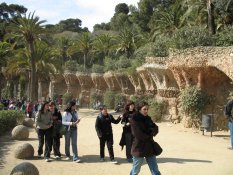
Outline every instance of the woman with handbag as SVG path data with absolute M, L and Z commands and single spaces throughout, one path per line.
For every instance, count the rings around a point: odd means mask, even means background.
M 67 106 L 65 110 L 64 111 L 62 118 L 62 124 L 67 126 L 68 128 L 66 133 L 65 134 L 65 148 L 66 160 L 69 160 L 70 158 L 70 141 L 72 145 L 73 157 L 73 161 L 77 163 L 81 162 L 80 161 L 79 157 L 78 159 L 77 141 L 77 125 L 80 121 L 80 117 L 79 117 L 77 112 L 76 109 L 76 104 L 74 101 L 70 101 Z
M 150 169 L 152 175 L 161 175 L 159 170 L 158 169 L 157 161 L 156 160 L 157 150 L 155 150 L 153 136 L 155 136 L 158 132 L 158 127 L 152 120 L 148 115 L 148 110 L 149 106 L 147 102 L 142 102 L 138 105 L 137 109 L 138 111 L 134 114 L 130 120 L 131 128 L 133 137 L 133 141 L 131 151 L 131 153 L 133 157 L 133 166 L 130 175 L 138 175 L 144 159 L 144 156 Z

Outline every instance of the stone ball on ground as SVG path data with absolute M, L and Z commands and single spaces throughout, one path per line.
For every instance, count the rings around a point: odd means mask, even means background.
M 19 125 L 14 128 L 13 129 L 11 135 L 12 133 L 12 138 L 16 140 L 23 140 L 28 138 L 29 136 L 29 130 L 26 126 L 20 125 Z
M 32 145 L 28 143 L 25 143 L 19 146 L 15 149 L 14 154 L 15 158 L 21 159 L 32 158 L 34 155 L 34 149 Z
M 31 127 L 32 129 L 34 122 L 31 118 L 25 118 L 23 122 L 23 125 L 29 127 Z
M 39 175 L 39 172 L 36 166 L 29 162 L 23 162 L 19 164 L 14 167 L 10 174 L 11 175 Z

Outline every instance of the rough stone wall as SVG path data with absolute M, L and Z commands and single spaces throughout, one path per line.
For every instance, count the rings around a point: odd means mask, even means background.
M 104 93 L 107 89 L 120 93 L 128 95 L 146 95 L 150 94 L 167 102 L 169 107 L 168 107 L 165 119 L 177 123 L 185 118 L 180 112 L 177 98 L 182 90 L 186 87 L 194 85 L 199 87 L 208 93 L 212 98 L 211 102 L 205 109 L 204 113 L 213 113 L 215 121 L 214 124 L 215 129 L 226 129 L 225 119 L 223 115 L 223 108 L 226 103 L 229 92 L 232 91 L 233 71 L 232 67 L 233 61 L 233 47 L 197 47 L 195 48 L 180 50 L 170 50 L 168 57 L 150 57 L 146 58 L 146 62 L 142 66 L 137 68 L 137 73 L 134 75 L 124 75 L 119 73 L 109 72 L 102 74 L 90 74 L 76 73 L 77 78 L 74 82 L 75 77 L 70 74 L 57 76 L 51 80 L 54 88 L 54 93 L 63 93 L 67 91 L 70 91 L 78 96 L 82 97 L 84 103 L 88 103 L 90 99 L 90 93 L 95 92 Z

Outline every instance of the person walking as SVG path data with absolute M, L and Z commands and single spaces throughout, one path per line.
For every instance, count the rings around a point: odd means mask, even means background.
M 38 133 L 39 146 L 38 149 L 38 158 L 41 158 L 41 156 L 43 153 L 44 139 L 45 141 L 45 146 L 44 157 L 46 162 L 49 162 L 50 156 L 50 151 L 52 135 L 52 114 L 49 110 L 49 102 L 44 102 L 41 108 L 36 115 L 35 122 Z
M 56 107 L 56 106 L 55 102 L 51 101 L 49 104 L 49 108 L 50 112 L 52 112 L 53 127 L 52 134 L 51 146 L 50 151 L 51 151 L 53 147 L 53 151 L 54 153 L 55 159 L 57 159 L 61 158 L 60 147 L 60 138 L 62 137 L 59 131 L 60 131 L 60 130 L 62 123 L 62 116 L 60 112 Z
M 152 175 L 161 175 L 159 169 L 158 171 L 158 167 L 156 159 L 156 152 L 154 148 L 154 144 L 153 137 L 154 136 L 158 133 L 158 126 L 153 123 L 152 119 L 148 116 L 148 112 L 149 106 L 147 102 L 140 102 L 137 108 L 138 111 L 134 113 L 130 121 L 133 138 L 133 141 L 131 151 L 133 158 L 133 166 L 130 175 L 138 175 L 144 159 L 144 156 L 150 169 Z
M 233 150 L 233 118 L 232 114 L 233 104 L 233 93 L 230 93 L 231 99 L 231 100 L 227 102 L 225 109 L 225 114 L 227 118 L 228 122 L 228 126 L 230 131 L 230 145 L 229 149 Z
M 27 104 L 26 108 L 27 116 L 30 118 L 32 118 L 33 110 L 33 105 L 31 101 L 30 100 Z
M 107 107 L 103 105 L 99 108 L 101 112 L 100 113 L 97 117 L 96 120 L 95 127 L 97 134 L 98 137 L 100 141 L 100 161 L 105 161 L 105 155 L 104 151 L 105 147 L 105 143 L 107 143 L 108 153 L 109 151 L 110 161 L 113 163 L 119 163 L 114 159 L 113 142 L 113 133 L 111 123 L 117 124 L 121 121 L 121 117 L 119 115 L 118 119 L 114 119 L 114 117 L 110 114 L 108 113 L 107 108 Z
M 73 161 L 77 163 L 78 163 L 81 161 L 78 156 L 77 141 L 78 132 L 77 128 L 78 124 L 79 123 L 81 118 L 79 117 L 77 112 L 76 109 L 76 105 L 75 101 L 70 101 L 64 111 L 62 118 L 62 124 L 67 126 L 67 131 L 65 135 L 65 148 L 66 160 L 69 160 L 70 158 L 70 141 L 72 145 L 73 157 Z
M 131 128 L 129 120 L 131 117 L 134 112 L 135 114 L 135 103 L 132 101 L 127 101 L 129 102 L 125 105 L 124 110 L 125 110 L 123 114 L 123 118 L 122 119 L 121 124 L 123 124 L 123 130 L 121 139 L 119 145 L 121 145 L 123 150 L 124 144 L 126 147 L 126 157 L 128 162 L 132 162 L 132 157 L 131 153 L 132 141 L 133 138 L 132 137 Z

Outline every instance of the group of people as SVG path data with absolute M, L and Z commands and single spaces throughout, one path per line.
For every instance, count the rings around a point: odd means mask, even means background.
M 135 175 L 139 174 L 141 166 L 142 166 L 144 158 L 145 158 L 150 169 L 152 175 L 160 175 L 156 159 L 156 151 L 154 147 L 154 142 L 153 138 L 158 132 L 158 127 L 152 120 L 148 115 L 148 110 L 149 106 L 148 103 L 144 102 L 139 103 L 136 110 L 134 102 L 130 101 L 125 105 L 125 110 L 122 116 L 119 116 L 116 120 L 112 115 L 107 112 L 106 106 L 102 106 L 100 109 L 101 113 L 96 119 L 96 122 L 95 126 L 97 134 L 99 138 L 100 144 L 100 161 L 105 161 L 104 148 L 106 142 L 109 153 L 110 159 L 113 163 L 118 163 L 114 160 L 113 143 L 113 135 L 111 123 L 117 124 L 121 121 L 123 128 L 122 137 L 119 144 L 123 147 L 126 146 L 126 157 L 129 162 L 133 162 L 133 166 L 130 175 Z
M 152 175 L 160 175 L 156 159 L 156 151 L 153 145 L 153 138 L 158 132 L 158 127 L 148 115 L 149 104 L 145 102 L 141 102 L 136 109 L 134 102 L 130 101 L 125 106 L 125 112 L 116 119 L 109 113 L 106 106 L 100 106 L 100 112 L 96 119 L 95 126 L 96 132 L 99 139 L 100 153 L 100 161 L 105 161 L 105 144 L 107 144 L 110 160 L 113 163 L 117 163 L 114 157 L 113 144 L 113 136 L 112 123 L 117 124 L 121 122 L 123 128 L 122 137 L 119 144 L 123 147 L 126 146 L 126 157 L 128 162 L 133 162 L 133 166 L 130 175 L 138 175 L 144 159 L 145 158 L 150 169 Z M 78 154 L 77 143 L 77 128 L 80 118 L 76 110 L 76 105 L 75 101 L 70 101 L 62 115 L 58 110 L 54 102 L 46 102 L 42 104 L 41 108 L 36 115 L 35 121 L 39 139 L 38 156 L 39 158 L 43 153 L 43 147 L 45 144 L 44 157 L 46 162 L 50 161 L 50 154 L 53 148 L 55 158 L 57 159 L 61 158 L 60 147 L 60 141 L 61 135 L 58 128 L 62 125 L 66 126 L 67 130 L 65 134 L 65 150 L 66 160 L 69 160 L 71 156 L 70 151 L 70 143 L 71 141 L 73 156 L 73 161 L 79 163 L 80 161 Z
M 51 101 L 52 102 L 44 102 L 36 115 L 35 121 L 37 130 L 39 143 L 38 150 L 38 155 L 39 159 L 43 153 L 43 147 L 45 144 L 44 155 L 45 161 L 48 162 L 50 161 L 50 154 L 53 148 L 55 158 L 57 159 L 61 158 L 60 147 L 60 139 L 62 136 L 60 133 L 60 129 L 63 124 L 67 127 L 67 131 L 64 136 L 65 136 L 65 148 L 66 160 L 70 160 L 70 141 L 72 145 L 73 157 L 73 161 L 78 163 L 80 160 L 78 156 L 77 145 L 77 125 L 80 121 L 78 114 L 75 109 L 76 109 L 76 103 L 73 101 L 69 102 L 69 103 L 64 111 L 63 116 L 61 113 L 56 107 L 55 103 Z

